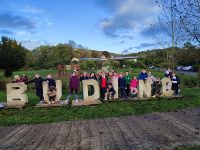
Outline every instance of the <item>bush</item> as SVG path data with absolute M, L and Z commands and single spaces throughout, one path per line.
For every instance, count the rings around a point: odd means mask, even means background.
M 180 77 L 181 83 L 182 85 L 190 88 L 192 87 L 196 87 L 198 82 L 198 78 L 193 76 L 184 76 L 184 75 Z

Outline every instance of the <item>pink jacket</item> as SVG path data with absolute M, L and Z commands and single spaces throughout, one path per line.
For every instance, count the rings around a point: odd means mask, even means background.
M 138 82 L 137 79 L 133 79 L 130 84 L 130 87 L 132 87 L 136 88 L 138 86 Z

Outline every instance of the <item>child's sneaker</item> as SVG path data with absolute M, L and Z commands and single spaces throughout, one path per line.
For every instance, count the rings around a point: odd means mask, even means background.
M 78 100 L 75 100 L 76 103 L 78 103 Z
M 67 99 L 65 102 L 65 104 L 69 105 L 67 104 L 69 104 L 69 100 Z
M 107 100 L 106 96 L 104 100 L 107 101 Z

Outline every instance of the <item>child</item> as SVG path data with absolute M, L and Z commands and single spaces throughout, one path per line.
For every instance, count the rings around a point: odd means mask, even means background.
M 103 100 L 105 96 L 105 94 L 107 91 L 107 87 L 108 79 L 104 71 L 100 74 L 102 75 L 99 77 L 100 93 L 100 96 Z
M 112 83 L 108 83 L 107 93 L 106 91 L 105 96 L 105 102 L 109 96 L 110 101 L 112 99 L 113 99 L 116 92 L 113 87 Z
M 50 86 L 49 89 L 48 94 L 50 103 L 49 101 L 49 104 L 54 104 L 55 103 L 56 93 L 57 91 L 55 86 Z
M 97 79 L 95 73 L 91 72 L 93 73 L 90 73 L 90 75 L 89 79 L 92 79 L 97 81 Z M 93 86 L 89 86 L 89 95 L 93 95 L 94 93 L 94 87 Z
M 126 78 L 126 95 L 129 96 L 130 92 L 130 86 L 131 78 L 128 71 L 126 71 L 125 80 Z
M 91 72 L 93 73 L 90 73 L 90 75 L 89 79 L 92 79 L 97 80 L 97 78 L 95 74 L 96 73 Z
M 13 79 L 12 83 L 19 83 L 23 81 L 21 80 L 19 75 L 15 75 L 14 77 L 14 81 Z
M 78 103 L 78 96 L 79 84 L 79 80 L 78 76 L 77 76 L 75 71 L 73 71 L 69 81 L 69 95 L 68 95 L 66 100 L 65 103 L 68 104 L 69 104 L 69 100 L 71 96 L 73 93 L 74 90 L 76 95 L 75 98 L 75 102 Z
M 22 83 L 23 82 L 27 82 L 28 80 L 28 78 L 24 73 L 21 78 Z
M 141 73 L 139 75 L 138 80 L 146 80 L 148 78 L 148 74 L 147 74 L 145 69 L 143 69 Z
M 138 92 L 138 88 L 137 90 L 138 84 L 139 84 L 137 79 L 136 76 L 134 76 L 130 83 L 130 89 L 132 98 L 136 97 Z
M 169 77 L 172 78 L 172 71 L 169 67 L 165 72 L 165 77 Z
M 178 95 L 180 83 L 180 81 L 178 77 L 178 75 L 177 77 L 175 73 L 172 73 L 172 79 L 171 77 L 172 83 L 172 90 L 174 90 L 174 95 Z
M 48 82 L 48 86 L 51 87 L 52 86 L 56 87 L 56 84 L 54 78 L 53 80 L 51 74 L 48 74 L 46 79 L 44 80 Z
M 87 72 L 83 72 L 83 74 L 80 78 L 80 81 L 86 80 L 90 79 L 89 78 L 87 74 Z
M 124 74 L 120 73 L 118 81 L 118 85 L 120 90 L 120 94 L 121 98 L 127 98 L 126 91 L 126 80 L 123 75 Z
M 153 96 L 151 97 L 159 97 L 161 94 L 161 88 L 162 86 L 161 81 L 159 77 L 157 77 L 156 80 L 153 85 L 153 89 L 154 89 L 152 94 Z
M 43 90 L 43 85 L 42 84 L 44 80 L 43 81 L 43 77 L 42 79 L 39 74 L 35 74 L 35 78 L 29 81 L 25 82 L 25 84 L 29 84 L 34 82 L 35 84 L 36 90 L 36 94 L 40 99 L 40 103 L 44 103 Z

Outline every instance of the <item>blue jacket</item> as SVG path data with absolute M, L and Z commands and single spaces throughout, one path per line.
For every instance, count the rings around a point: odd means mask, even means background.
M 138 79 L 141 80 L 146 80 L 148 78 L 148 74 L 146 73 L 141 72 L 139 75 Z
M 120 77 L 119 76 L 118 82 L 118 86 L 124 88 L 126 87 L 126 80 L 123 76 L 122 78 Z

